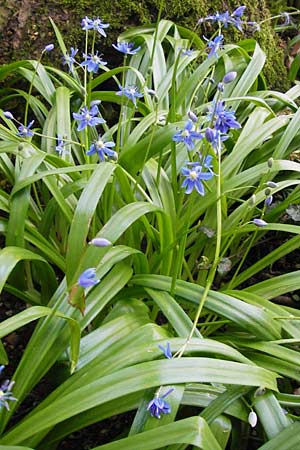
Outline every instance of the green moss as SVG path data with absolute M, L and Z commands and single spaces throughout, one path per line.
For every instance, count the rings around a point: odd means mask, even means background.
M 161 0 L 103 0 L 96 2 L 92 0 L 54 0 L 50 1 L 42 0 L 30 2 L 31 12 L 26 23 L 20 28 L 20 24 L 16 23 L 20 14 L 20 2 L 16 0 L 9 0 L 9 8 L 6 12 L 7 17 L 6 26 L 0 26 L 6 44 L 2 50 L 2 62 L 23 58 L 36 57 L 45 44 L 55 40 L 54 34 L 47 17 L 51 16 L 63 34 L 67 45 L 82 46 L 83 33 L 80 33 L 80 19 L 85 16 L 98 17 L 111 24 L 107 40 L 101 40 L 102 50 L 111 59 L 111 43 L 115 41 L 120 33 L 130 27 L 155 21 L 159 10 Z M 167 0 L 163 6 L 162 17 L 188 27 L 194 28 L 198 19 L 214 11 L 232 10 L 240 4 L 233 0 L 225 2 L 221 0 Z M 283 61 L 283 52 L 280 46 L 280 41 L 273 31 L 271 22 L 266 22 L 255 36 L 267 55 L 267 63 L 265 69 L 265 74 L 270 87 L 285 90 L 288 86 L 286 70 Z M 269 11 L 266 5 L 266 0 L 245 0 L 241 3 L 247 6 L 247 14 L 250 20 L 261 21 L 269 18 Z M 235 42 L 244 37 L 241 33 L 230 29 L 227 38 Z M 199 30 L 199 35 L 208 34 L 212 30 L 205 24 Z M 18 33 L 14 36 L 8 32 L 12 29 L 17 29 Z M 59 58 L 59 52 L 55 55 Z

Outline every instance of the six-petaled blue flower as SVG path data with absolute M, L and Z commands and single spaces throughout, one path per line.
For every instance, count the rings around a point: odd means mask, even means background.
M 32 126 L 34 122 L 34 120 L 33 120 L 26 126 L 22 124 L 18 127 L 18 131 L 17 136 L 19 136 L 25 138 L 32 137 L 34 134 L 34 132 L 30 129 Z
M 0 411 L 2 407 L 4 407 L 8 410 L 9 410 L 9 406 L 8 401 L 14 401 L 18 400 L 12 395 L 12 388 L 14 384 L 14 382 L 9 380 L 5 380 L 0 386 Z M 0 373 L 4 370 L 5 366 L 1 364 L 0 369 Z
M 203 37 L 208 43 L 207 45 L 209 50 L 208 57 L 212 57 L 213 56 L 218 57 L 217 51 L 223 48 L 223 44 L 224 36 L 221 34 L 212 39 L 212 40 L 207 39 L 204 35 Z
M 178 142 L 182 142 L 186 145 L 188 150 L 192 150 L 193 149 L 195 145 L 194 140 L 197 139 L 202 139 L 203 135 L 202 134 L 198 132 L 193 130 L 194 129 L 194 125 L 192 121 L 193 120 L 188 120 L 185 125 L 184 129 L 179 131 L 172 137 L 173 141 Z
M 133 43 L 128 43 L 130 42 L 122 41 L 124 42 L 119 42 L 116 44 L 112 44 L 113 47 L 120 52 L 126 54 L 130 55 L 134 55 L 139 51 L 141 47 L 140 46 L 135 48 Z
M 153 400 L 150 401 L 147 406 L 147 409 L 150 413 L 152 417 L 155 417 L 159 419 L 161 418 L 161 414 L 168 414 L 171 412 L 171 408 L 169 404 L 164 399 L 165 397 L 171 393 L 174 389 L 169 389 L 165 394 L 160 397 L 156 395 Z
M 101 161 L 105 161 L 105 156 L 112 157 L 116 156 L 115 155 L 115 151 L 111 148 L 115 146 L 115 143 L 111 141 L 107 142 L 103 141 L 100 135 L 99 135 L 97 140 L 91 145 L 89 150 L 85 154 L 90 155 L 97 153 Z
M 117 93 L 116 91 L 116 95 L 121 96 L 125 96 L 128 98 L 136 105 L 136 102 L 137 98 L 142 98 L 143 96 L 143 94 L 138 92 L 137 87 L 135 86 L 121 88 L 123 87 L 119 85 L 119 89 L 120 89 Z
M 185 188 L 185 194 L 189 194 L 195 189 L 199 194 L 203 196 L 205 194 L 203 182 L 212 179 L 213 175 L 212 171 L 203 171 L 203 166 L 199 163 L 193 162 L 195 163 L 187 163 L 187 166 L 182 168 L 181 172 L 185 179 L 180 187 Z
M 78 121 L 78 126 L 77 131 L 82 131 L 85 127 L 90 126 L 95 126 L 102 123 L 105 123 L 105 120 L 99 117 L 95 117 L 99 114 L 99 111 L 98 106 L 94 104 L 89 110 L 86 106 L 85 106 L 81 108 L 79 113 L 73 113 L 73 117 Z
M 82 273 L 78 279 L 78 284 L 84 288 L 87 288 L 95 285 L 99 283 L 101 281 L 100 280 L 96 278 L 96 268 L 88 268 Z
M 103 66 L 107 65 L 107 62 L 103 60 L 102 60 L 100 56 L 98 56 L 98 52 L 94 53 L 96 54 L 85 55 L 84 53 L 85 61 L 84 60 L 81 64 L 81 66 L 85 67 L 86 66 L 87 67 L 87 71 L 90 72 L 97 73 L 99 69 L 99 66 Z
M 69 69 L 69 72 L 73 73 L 74 67 L 73 68 L 75 61 L 75 57 L 78 51 L 78 49 L 74 49 L 73 47 L 70 47 L 70 54 L 66 53 L 66 54 L 63 58 L 63 64 L 67 64 Z
M 57 141 L 57 145 L 55 146 L 55 150 L 61 157 L 64 153 L 68 153 L 66 149 L 65 148 L 66 144 L 62 138 L 60 137 L 58 137 Z
M 208 119 L 213 121 L 214 128 L 222 133 L 227 133 L 229 129 L 234 129 L 241 128 L 241 125 L 237 121 L 234 112 L 225 108 L 225 102 L 221 100 L 217 102 L 217 104 L 213 103 L 208 112 Z
M 105 37 L 107 36 L 104 30 L 105 29 L 109 27 L 109 24 L 105 23 L 103 23 L 101 19 L 98 17 L 95 19 L 91 19 L 87 17 L 83 18 L 81 23 L 83 31 L 84 30 L 94 30 L 100 32 L 98 33 Z

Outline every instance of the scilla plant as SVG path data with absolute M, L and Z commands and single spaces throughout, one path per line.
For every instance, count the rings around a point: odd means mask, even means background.
M 300 445 L 299 425 L 295 418 L 300 398 L 292 392 L 300 380 L 298 367 L 300 328 L 298 310 L 272 302 L 273 298 L 299 289 L 298 270 L 258 282 L 257 275 L 299 247 L 299 226 L 280 221 L 287 206 L 299 202 L 299 164 L 288 158 L 299 146 L 298 84 L 285 94 L 267 90 L 262 72 L 266 57 L 254 39 L 243 40 L 238 47 L 224 42 L 222 27 L 256 30 L 258 26 L 246 19 L 244 6 L 232 12 L 217 13 L 200 20 L 193 32 L 166 20 L 125 32 L 113 48 L 124 55 L 124 65 L 112 69 L 101 54 L 101 44 L 110 26 L 99 18 L 84 17 L 81 25 L 86 37 L 83 54 L 76 48 L 66 49 L 61 33 L 54 27 L 66 71 L 43 64 L 44 56 L 51 56 L 53 44 L 47 45 L 38 61 L 20 61 L 0 68 L 0 78 L 9 80 L 1 92 L 0 167 L 5 186 L 0 190 L 1 230 L 6 245 L 0 253 L 1 289 L 25 302 L 28 307 L 0 324 L 1 338 L 34 320 L 39 319 L 11 381 L 4 382 L 0 390 L 1 418 L 0 449 L 59 449 L 62 441 L 73 432 L 116 415 L 131 412 L 131 425 L 109 443 L 95 442 L 91 448 L 109 450 L 201 448 L 207 450 L 254 448 L 252 427 L 256 427 L 255 446 L 263 450 L 293 449 Z M 39 404 L 21 415 L 23 402 L 38 383 L 50 378 L 54 387 Z M 216 34 L 202 39 L 202 22 L 211 22 Z M 278 246 L 263 253 L 269 236 L 278 239 Z M 29 83 L 28 91 L 18 88 L 20 79 Z M 1 364 L 10 363 L 1 345 Z

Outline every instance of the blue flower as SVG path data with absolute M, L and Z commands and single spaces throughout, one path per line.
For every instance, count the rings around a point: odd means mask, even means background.
M 14 381 L 6 380 L 0 385 L 0 410 L 3 406 L 8 410 L 9 410 L 9 406 L 8 401 L 14 401 L 18 400 L 12 395 L 12 388 L 14 384 Z M 0 369 L 0 373 L 4 370 L 5 366 L 1 364 Z
M 181 186 L 182 188 L 186 188 L 185 191 L 186 194 L 190 194 L 194 188 L 202 197 L 205 193 L 204 188 L 202 181 L 206 181 L 212 178 L 213 174 L 211 170 L 207 172 L 206 171 L 202 171 L 203 167 L 198 163 L 187 163 L 188 167 L 183 167 L 181 170 L 182 176 L 186 177 Z
M 177 132 L 172 138 L 173 141 L 178 142 L 183 142 L 187 146 L 188 150 L 192 150 L 195 146 L 194 139 L 202 139 L 203 135 L 199 132 L 193 131 L 193 127 L 194 127 L 192 120 L 188 120 L 185 125 L 184 129 Z
M 213 120 L 214 128 L 222 133 L 226 133 L 229 129 L 233 128 L 237 129 L 242 127 L 236 120 L 235 116 L 234 111 L 228 110 L 225 107 L 225 101 L 218 101 L 217 104 L 213 103 L 208 112 L 208 119 Z
M 100 65 L 103 66 L 107 65 L 107 63 L 98 56 L 98 52 L 94 53 L 96 54 L 92 54 L 88 55 L 84 54 L 85 60 L 81 64 L 82 67 L 86 66 L 89 73 L 90 72 L 97 73 Z
M 74 68 L 73 67 L 73 66 L 76 61 L 75 62 L 75 57 L 78 51 L 78 49 L 74 49 L 73 47 L 70 47 L 70 54 L 66 53 L 66 54 L 63 58 L 63 64 L 67 64 L 69 68 L 69 72 L 73 73 Z
M 30 129 L 35 121 L 33 120 L 26 126 L 22 124 L 18 127 L 18 131 L 17 136 L 24 137 L 24 138 L 31 137 L 35 134 Z
M 59 156 L 61 156 L 65 153 L 67 153 L 69 152 L 65 149 L 66 143 L 61 137 L 58 137 L 57 140 L 57 145 L 55 147 L 55 151 L 58 152 Z
M 244 23 L 241 19 L 241 17 L 244 13 L 246 6 L 240 6 L 233 11 L 231 15 L 230 15 L 228 10 L 223 13 L 216 12 L 214 15 L 210 15 L 204 18 L 201 18 L 198 22 L 198 24 L 202 23 L 205 21 L 217 22 L 223 24 L 225 28 L 227 28 L 229 24 L 234 26 L 241 31 L 242 31 L 242 24 Z M 250 22 L 247 23 L 250 24 Z
M 171 351 L 170 344 L 168 341 L 166 344 L 166 348 L 162 345 L 158 345 L 158 346 L 162 351 L 163 352 L 165 357 L 168 359 L 172 359 L 172 355 Z
M 118 44 L 112 44 L 113 47 L 120 52 L 125 54 L 132 55 L 136 54 L 140 49 L 141 48 L 140 46 L 135 48 L 134 50 L 133 46 L 134 48 L 134 43 L 130 43 L 125 41 L 121 42 L 116 43 Z
M 134 104 L 135 106 L 136 104 L 136 99 L 138 98 L 142 98 L 143 96 L 143 94 L 138 92 L 136 87 L 134 86 L 121 88 L 123 87 L 119 85 L 119 87 L 120 91 L 116 92 L 116 95 L 120 96 L 124 96 L 123 95 L 130 99 Z
M 180 48 L 181 52 L 181 56 L 191 56 L 193 54 L 194 50 L 192 49 L 190 49 Z
M 98 139 L 98 140 L 93 143 L 90 147 L 90 148 L 86 153 L 87 155 L 91 155 L 96 153 L 97 152 L 99 157 L 101 161 L 105 161 L 105 155 L 109 157 L 114 157 L 115 155 L 115 151 L 110 148 L 115 147 L 115 143 L 111 141 L 107 142 L 104 142 L 99 134 Z
M 209 127 L 207 127 L 205 131 L 205 136 L 206 140 L 210 143 L 215 151 L 216 152 L 218 152 L 221 147 L 221 142 L 222 142 L 228 139 L 229 136 L 225 135 L 221 135 L 219 130 L 212 129 Z
M 101 281 L 100 280 L 96 278 L 96 268 L 88 268 L 82 273 L 78 279 L 78 284 L 84 288 L 87 288 L 95 285 L 99 283 Z
M 87 126 L 95 126 L 101 123 L 105 123 L 105 120 L 101 118 L 95 116 L 99 114 L 98 106 L 94 104 L 91 108 L 90 110 L 85 106 L 80 109 L 80 113 L 73 113 L 73 117 L 79 122 L 78 125 L 77 131 L 81 131 Z
M 154 398 L 154 399 L 149 402 L 147 406 L 147 410 L 150 411 L 151 416 L 159 419 L 161 418 L 161 414 L 168 414 L 171 412 L 171 408 L 169 404 L 164 399 L 165 397 L 171 393 L 174 389 L 169 389 L 165 394 L 160 397 L 159 398 L 158 393 Z
M 224 36 L 221 34 L 217 36 L 212 40 L 207 39 L 204 35 L 203 37 L 208 43 L 207 45 L 209 49 L 208 57 L 212 57 L 213 56 L 218 57 L 217 51 L 223 48 L 223 44 Z
M 81 23 L 83 31 L 84 30 L 91 30 L 91 29 L 99 32 L 102 36 L 106 37 L 107 36 L 104 30 L 104 29 L 109 27 L 109 24 L 103 23 L 101 19 L 98 17 L 95 19 L 90 19 L 86 16 L 82 21 Z

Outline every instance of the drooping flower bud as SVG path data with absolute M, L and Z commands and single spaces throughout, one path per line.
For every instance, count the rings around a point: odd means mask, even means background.
M 274 160 L 272 157 L 268 159 L 267 163 L 269 168 L 272 168 L 274 161 Z
M 268 223 L 262 219 L 256 218 L 254 219 L 253 220 L 253 224 L 257 226 L 258 227 L 264 227 L 264 226 L 268 225 Z
M 112 242 L 104 238 L 94 238 L 88 243 L 91 245 L 93 245 L 97 247 L 104 247 L 111 246 L 112 244 Z
M 277 188 L 278 186 L 278 184 L 277 183 L 272 181 L 268 181 L 267 183 L 266 181 L 266 185 L 270 188 Z
M 252 410 L 249 414 L 248 418 L 248 422 L 253 429 L 256 426 L 258 418 L 257 417 L 256 413 L 253 411 Z
M 190 110 L 189 110 L 187 114 L 190 119 L 191 121 L 192 119 L 192 122 L 196 123 L 198 122 L 198 118 L 194 112 Z
M 49 52 L 53 50 L 54 48 L 54 44 L 49 44 L 44 47 L 44 51 Z
M 14 120 L 14 117 L 12 113 L 8 111 L 4 111 L 3 113 L 4 117 L 8 118 L 9 119 Z
M 236 78 L 237 74 L 237 72 L 233 71 L 226 73 L 225 76 L 223 78 L 223 82 L 224 84 L 228 84 L 232 82 Z

